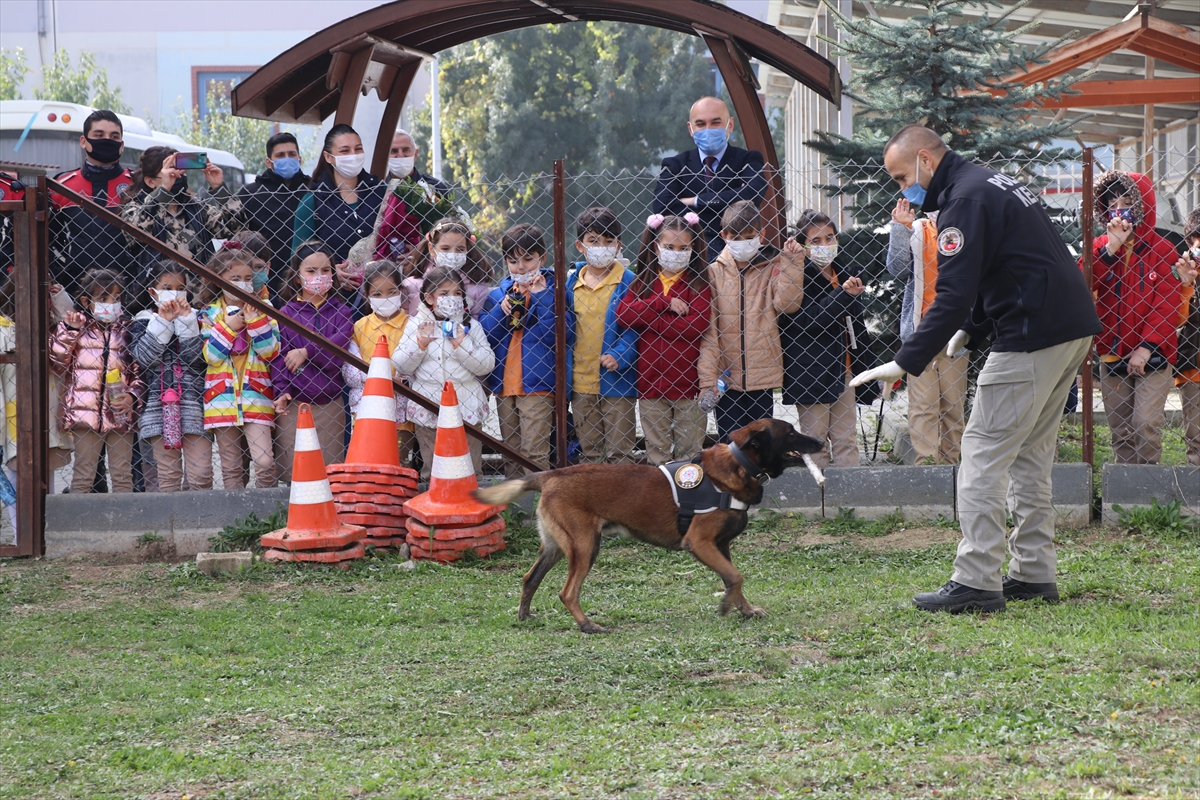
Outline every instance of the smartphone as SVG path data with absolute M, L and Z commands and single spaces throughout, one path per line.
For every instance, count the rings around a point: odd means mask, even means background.
M 203 152 L 178 152 L 175 156 L 175 165 L 177 169 L 203 169 L 208 165 L 207 153 Z

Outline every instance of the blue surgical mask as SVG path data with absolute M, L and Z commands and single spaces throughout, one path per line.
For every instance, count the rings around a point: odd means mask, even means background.
M 269 272 L 266 268 L 261 270 L 254 270 L 252 274 L 253 279 L 252 282 L 254 292 L 258 292 L 267 284 L 269 276 Z
M 272 169 L 278 175 L 285 180 L 289 180 L 300 172 L 300 162 L 298 158 L 282 158 L 274 160 Z
M 909 187 L 901 191 L 902 196 L 913 205 L 922 206 L 926 198 L 927 190 L 919 184 L 920 161 L 918 157 L 916 162 L 914 183 Z
M 728 134 L 724 128 L 707 128 L 693 132 L 693 139 L 699 150 L 706 155 L 716 155 L 724 149 L 728 141 Z

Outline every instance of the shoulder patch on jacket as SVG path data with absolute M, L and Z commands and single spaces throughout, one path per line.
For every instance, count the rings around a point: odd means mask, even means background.
M 944 256 L 952 256 L 961 250 L 964 242 L 964 238 L 962 232 L 957 228 L 951 227 L 943 230 L 939 233 L 937 241 L 938 253 Z

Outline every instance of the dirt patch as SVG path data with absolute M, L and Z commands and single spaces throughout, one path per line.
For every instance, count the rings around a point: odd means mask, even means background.
M 916 527 L 905 529 L 881 536 L 830 535 L 815 533 L 807 533 L 793 540 L 789 544 L 795 546 L 813 546 L 846 543 L 869 550 L 880 551 L 920 549 L 935 545 L 958 542 L 960 535 L 958 530 L 934 527 Z

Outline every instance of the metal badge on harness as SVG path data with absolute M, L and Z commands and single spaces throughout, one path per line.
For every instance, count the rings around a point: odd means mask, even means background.
M 746 510 L 750 505 L 734 498 L 730 493 L 720 491 L 705 474 L 697 455 L 694 460 L 669 462 L 658 467 L 669 480 L 673 498 L 679 510 L 677 518 L 677 527 L 680 535 L 685 535 L 695 515 L 721 510 Z

